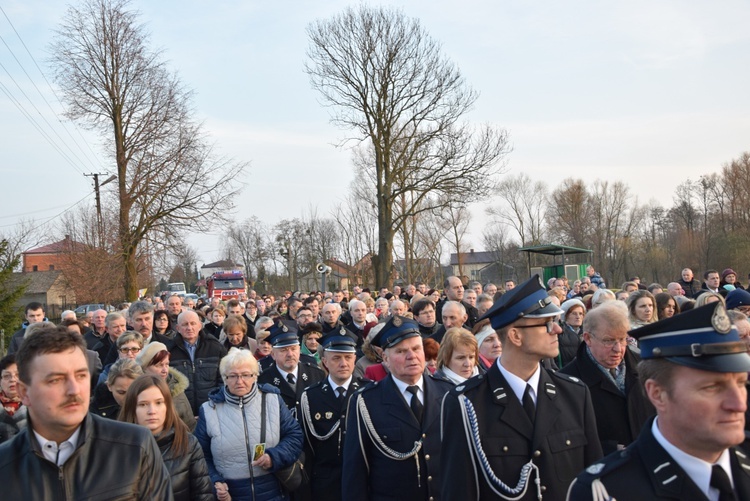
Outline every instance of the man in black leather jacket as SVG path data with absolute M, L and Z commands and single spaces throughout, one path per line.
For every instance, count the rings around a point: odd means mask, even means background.
M 94 499 L 100 500 L 121 499 L 173 499 L 173 493 L 169 476 L 155 442 L 147 428 L 106 419 L 89 414 L 90 378 L 83 339 L 63 326 L 45 329 L 24 340 L 17 354 L 20 381 L 19 391 L 29 413 L 29 426 L 10 441 L 0 445 L 0 484 L 3 490 L 3 499 L 28 499 L 61 500 Z

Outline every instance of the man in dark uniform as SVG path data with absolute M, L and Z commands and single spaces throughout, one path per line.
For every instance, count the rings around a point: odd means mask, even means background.
M 636 367 L 641 358 L 628 346 L 627 335 L 629 328 L 628 310 L 622 301 L 607 301 L 592 310 L 586 315 L 583 325 L 583 336 L 584 342 L 580 344 L 576 356 L 561 372 L 582 380 L 589 388 L 596 418 L 598 434 L 604 455 L 624 448 L 637 438 L 644 423 L 655 414 L 655 409 L 642 391 Z
M 295 415 L 299 400 L 305 388 L 324 379 L 326 374 L 318 367 L 310 363 L 300 362 L 300 345 L 297 333 L 289 329 L 283 322 L 279 321 L 268 330 L 270 335 L 268 339 L 273 348 L 271 355 L 275 363 L 263 371 L 257 381 L 262 384 L 269 384 L 279 388 L 282 398 L 290 411 Z
M 305 436 L 305 456 L 307 460 L 306 468 L 311 484 L 312 499 L 335 501 L 342 499 L 341 488 L 342 453 L 346 427 L 345 421 L 347 404 L 351 396 L 369 381 L 364 379 L 352 377 L 356 361 L 356 341 L 350 337 L 334 331 L 321 338 L 318 350 L 321 360 L 329 374 L 327 378 L 307 388 L 302 394 L 298 414 Z
M 588 467 L 571 485 L 568 500 L 640 499 L 645 500 L 665 499 L 738 501 L 750 499 L 750 458 L 746 452 L 736 446 L 743 441 L 747 393 L 746 386 L 750 364 L 746 343 L 740 339 L 737 329 L 733 327 L 722 303 L 716 302 L 631 331 L 630 335 L 639 340 L 642 361 L 639 365 L 639 373 L 647 395 L 658 415 L 647 422 L 637 440 L 624 450 L 611 454 L 601 461 Z
M 343 500 L 377 500 L 394 499 L 425 500 L 439 498 L 441 445 L 439 430 L 440 401 L 452 384 L 425 375 L 425 360 L 422 342 L 417 323 L 405 317 L 392 316 L 372 340 L 372 344 L 384 350 L 383 358 L 390 370 L 389 376 L 378 382 L 369 384 L 349 401 L 343 463 L 342 496 Z
M 450 476 L 443 476 L 441 492 L 443 499 L 455 500 L 496 499 L 502 496 L 518 500 L 563 499 L 576 473 L 602 456 L 589 389 L 579 380 L 541 368 L 541 359 L 557 357 L 559 336 L 561 329 L 556 320 L 562 311 L 552 303 L 537 275 L 502 296 L 486 314 L 503 344 L 503 353 L 484 375 L 479 375 L 456 387 L 446 396 L 443 406 L 443 432 L 442 469 L 452 471 Z

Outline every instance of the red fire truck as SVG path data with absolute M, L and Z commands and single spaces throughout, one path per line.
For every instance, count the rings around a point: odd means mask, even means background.
M 238 299 L 241 301 L 247 301 L 247 290 L 245 278 L 242 272 L 238 270 L 224 271 L 214 273 L 206 280 L 207 292 L 208 298 L 218 297 L 223 301 L 227 301 L 233 299 Z

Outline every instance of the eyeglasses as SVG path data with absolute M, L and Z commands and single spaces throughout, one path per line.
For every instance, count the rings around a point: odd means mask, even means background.
M 2 374 L 2 380 L 4 381 L 19 380 L 19 375 L 16 371 L 16 373 L 6 373 Z
M 255 378 L 256 374 L 250 373 L 244 373 L 242 374 L 232 374 L 226 375 L 227 382 L 228 381 L 229 381 L 233 383 L 237 382 L 240 378 L 244 381 L 250 381 L 254 376 Z
M 121 348 L 120 347 L 119 352 L 126 355 L 132 353 L 137 353 L 141 351 L 141 348 L 136 347 L 132 347 L 130 348 Z
M 556 319 L 552 319 L 542 324 L 524 325 L 514 326 L 517 328 L 533 328 L 545 326 L 548 334 L 553 332 L 554 328 L 557 323 Z
M 601 339 L 589 333 L 590 336 L 595 339 L 607 348 L 611 349 L 616 345 L 621 345 L 627 348 L 628 344 L 628 338 L 618 339 L 612 339 L 608 338 L 604 339 Z

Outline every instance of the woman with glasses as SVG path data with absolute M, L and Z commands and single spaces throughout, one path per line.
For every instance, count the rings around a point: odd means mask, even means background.
M 558 336 L 559 348 L 559 353 L 556 362 L 559 368 L 562 368 L 575 358 L 580 344 L 583 338 L 583 331 L 582 327 L 584 318 L 586 313 L 586 309 L 582 301 L 578 299 L 569 299 L 560 305 L 563 312 L 561 316 L 560 323 L 563 332 Z
M 118 337 L 116 344 L 118 356 L 118 360 L 126 358 L 133 360 L 135 360 L 143 347 L 144 339 L 140 333 L 133 331 L 127 331 Z M 103 369 L 99 376 L 97 383 L 97 387 L 103 384 L 107 381 L 108 374 L 113 364 L 108 364 Z
M 144 373 L 158 376 L 168 384 L 175 408 L 179 416 L 191 432 L 195 429 L 196 423 L 190 404 L 185 392 L 189 385 L 189 379 L 180 372 L 169 365 L 170 357 L 169 352 L 164 344 L 159 342 L 152 342 L 143 349 L 138 355 L 136 360 L 142 368 Z
M 169 388 L 163 379 L 152 374 L 147 374 L 138 378 L 129 388 L 120 415 L 120 421 L 141 425 L 149 429 L 154 437 L 161 452 L 163 461 L 169 472 L 175 501 L 207 501 L 215 499 L 213 487 L 210 480 L 202 449 L 195 437 L 189 433 L 186 426 L 176 413 Z
M 165 336 L 170 339 L 174 338 L 175 334 L 176 334 L 172 327 L 168 312 L 165 310 L 154 310 L 153 330 L 154 334 L 159 334 Z
M 220 362 L 220 373 L 225 385 L 209 394 L 209 401 L 201 406 L 195 435 L 202 446 L 210 474 L 219 501 L 237 500 L 287 500 L 288 496 L 272 473 L 293 464 L 301 454 L 303 441 L 301 428 L 284 403 L 276 387 L 256 384 L 259 370 L 257 361 L 251 352 L 233 348 Z
M 20 432 L 27 425 L 27 408 L 22 403 L 18 390 L 19 376 L 15 357 L 12 353 L 0 360 L 0 372 L 1 376 L 0 385 L 0 443 L 5 442 Z

